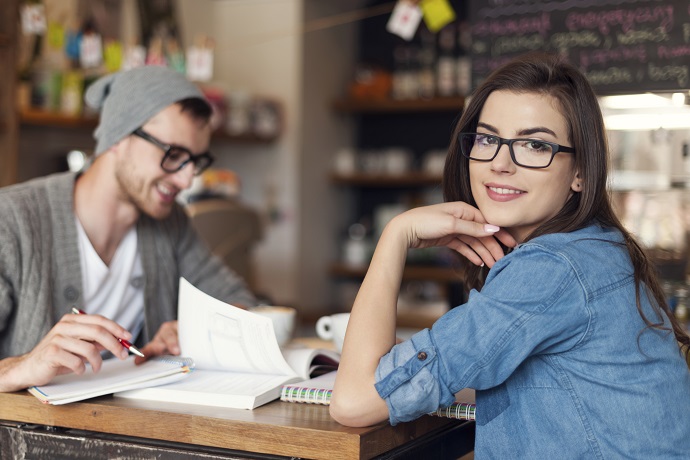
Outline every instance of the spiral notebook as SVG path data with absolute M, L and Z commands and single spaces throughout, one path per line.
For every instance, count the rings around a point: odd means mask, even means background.
M 455 394 L 456 401 L 448 407 L 438 409 L 430 414 L 431 415 L 462 420 L 474 421 L 476 408 L 475 399 L 475 391 L 468 388 L 466 388 Z
M 99 372 L 93 372 L 89 364 L 83 375 L 67 374 L 56 377 L 47 385 L 31 387 L 27 390 L 45 404 L 60 405 L 121 391 L 167 384 L 184 378 L 194 366 L 193 359 L 170 356 L 157 357 L 139 365 L 134 365 L 134 357 L 130 356 L 127 360 L 120 360 L 115 358 L 104 361 Z
M 335 382 L 337 371 L 333 371 L 318 377 L 282 386 L 280 400 L 286 402 L 291 402 L 313 404 L 330 405 L 333 389 Z M 449 407 L 441 408 L 429 414 L 430 415 L 471 421 L 475 420 L 475 412 L 476 410 L 474 390 L 468 389 L 464 389 L 456 394 L 456 401 Z
M 336 370 L 323 375 L 291 384 L 283 385 L 281 390 L 280 401 L 291 402 L 329 405 L 336 376 Z

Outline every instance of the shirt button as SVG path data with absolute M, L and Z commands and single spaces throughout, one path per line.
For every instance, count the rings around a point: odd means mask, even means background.
M 423 361 L 427 359 L 427 353 L 422 351 L 417 354 L 417 359 L 421 361 Z
M 63 291 L 65 299 L 71 302 L 75 301 L 79 298 L 80 294 L 78 289 L 73 286 L 69 285 Z
M 139 276 L 135 277 L 130 280 L 130 284 L 133 288 L 138 289 L 142 288 L 144 284 L 144 277 L 142 276 Z

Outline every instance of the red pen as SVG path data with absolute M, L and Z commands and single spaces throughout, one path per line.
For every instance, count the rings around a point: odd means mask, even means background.
M 145 355 L 133 345 L 126 340 L 119 338 L 116 339 L 127 349 L 131 352 L 141 357 L 145 357 Z M 87 313 L 82 310 L 78 309 L 74 307 L 72 307 L 72 312 L 75 314 L 85 314 Z

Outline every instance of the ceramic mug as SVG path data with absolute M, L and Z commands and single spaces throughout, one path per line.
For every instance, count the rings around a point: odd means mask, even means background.
M 320 317 L 316 324 L 316 332 L 319 338 L 333 342 L 338 352 L 342 352 L 343 343 L 350 315 L 350 313 L 339 313 L 333 315 Z
M 270 318 L 272 321 L 278 345 L 282 347 L 286 345 L 292 340 L 295 327 L 296 317 L 296 309 L 291 307 L 279 306 L 259 306 L 251 309 L 250 311 L 259 315 Z

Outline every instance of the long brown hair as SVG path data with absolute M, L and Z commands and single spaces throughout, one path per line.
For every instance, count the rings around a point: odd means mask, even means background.
M 576 150 L 575 165 L 583 182 L 582 191 L 574 194 L 556 216 L 539 226 L 527 237 L 526 241 L 545 234 L 575 231 L 588 225 L 595 221 L 604 226 L 616 228 L 622 233 L 634 270 L 637 310 L 648 327 L 667 330 L 664 325 L 663 316 L 668 317 L 677 340 L 684 346 L 686 357 L 690 356 L 690 339 L 669 309 L 654 266 L 644 250 L 624 227 L 615 213 L 607 186 L 609 164 L 607 138 L 603 119 L 595 93 L 583 74 L 559 56 L 538 52 L 522 55 L 493 72 L 476 90 L 470 98 L 454 131 L 444 169 L 443 188 L 445 201 L 462 201 L 477 206 L 471 192 L 469 173 L 469 160 L 461 154 L 457 133 L 476 131 L 481 111 L 489 95 L 494 91 L 503 90 L 519 93 L 536 93 L 550 95 L 559 102 L 561 112 L 566 120 L 570 145 Z M 467 289 L 480 288 L 489 269 L 467 264 L 464 279 Z M 653 321 L 643 313 L 640 301 L 640 288 L 644 288 L 656 314 Z

